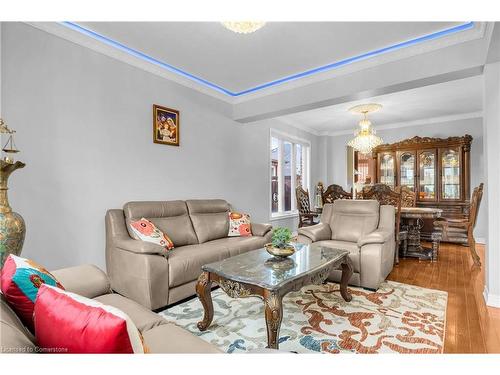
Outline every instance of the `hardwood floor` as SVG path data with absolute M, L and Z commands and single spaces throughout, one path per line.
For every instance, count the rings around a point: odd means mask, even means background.
M 388 278 L 390 280 L 448 292 L 448 303 L 444 353 L 500 353 L 500 309 L 487 307 L 483 299 L 484 277 L 484 267 L 479 268 L 473 264 L 471 256 L 467 247 L 453 244 L 441 244 L 438 261 L 433 263 L 414 259 L 401 259 L 400 264 L 395 267 Z M 478 245 L 481 261 L 484 265 L 484 246 Z

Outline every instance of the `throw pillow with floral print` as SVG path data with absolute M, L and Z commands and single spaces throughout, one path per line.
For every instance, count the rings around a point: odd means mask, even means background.
M 141 220 L 133 221 L 130 224 L 132 231 L 142 240 L 148 242 L 154 243 L 163 247 L 167 250 L 172 250 L 174 247 L 172 240 L 164 233 L 159 229 L 150 221 L 144 218 L 139 219 Z
M 252 236 L 250 218 L 249 214 L 243 214 L 235 212 L 229 212 L 229 230 L 228 237 Z

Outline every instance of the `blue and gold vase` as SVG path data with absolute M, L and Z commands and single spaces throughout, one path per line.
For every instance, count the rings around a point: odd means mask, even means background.
M 12 211 L 8 201 L 7 191 L 8 189 L 8 179 L 12 172 L 18 169 L 25 167 L 24 163 L 18 161 L 13 163 L 2 160 L 0 160 L 0 267 L 3 267 L 4 262 L 9 254 L 20 255 L 25 237 L 25 223 L 22 217 L 17 213 Z

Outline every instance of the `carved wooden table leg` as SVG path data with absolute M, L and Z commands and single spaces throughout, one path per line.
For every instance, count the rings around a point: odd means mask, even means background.
M 352 263 L 349 257 L 347 255 L 345 259 L 345 262 L 341 264 L 342 270 L 341 280 L 340 285 L 340 292 L 342 296 L 345 301 L 350 302 L 352 299 L 352 297 L 348 290 L 347 286 L 350 279 L 353 273 L 353 268 Z
M 209 272 L 204 272 L 199 276 L 196 288 L 196 292 L 204 308 L 204 316 L 203 320 L 197 323 L 197 327 L 198 327 L 200 331 L 205 331 L 210 325 L 212 321 L 214 312 L 211 294 L 211 285 L 210 276 Z
M 432 246 L 432 262 L 437 261 L 438 256 L 438 252 L 440 245 L 441 238 L 441 234 L 438 232 L 434 232 L 431 234 Z
M 282 296 L 275 292 L 271 292 L 265 291 L 265 316 L 267 329 L 268 347 L 274 349 L 278 349 L 279 343 L 279 333 L 282 319 L 283 315 Z

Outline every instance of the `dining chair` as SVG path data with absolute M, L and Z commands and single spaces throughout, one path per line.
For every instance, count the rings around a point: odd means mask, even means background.
M 299 212 L 299 222 L 298 227 L 300 228 L 304 226 L 309 226 L 317 223 L 313 220 L 318 217 L 319 217 L 319 213 L 311 210 L 309 194 L 307 190 L 304 190 L 300 185 L 296 189 L 296 196 L 297 208 Z
M 343 187 L 339 185 L 333 184 L 328 186 L 326 190 L 323 194 L 322 196 L 323 200 L 323 204 L 329 203 L 333 203 L 335 200 L 340 199 L 352 199 L 352 193 L 351 193 L 344 191 Z
M 468 246 L 473 260 L 476 265 L 481 266 L 481 262 L 476 250 L 476 242 L 474 236 L 474 228 L 476 224 L 483 193 L 483 188 L 484 184 L 480 182 L 480 185 L 474 189 L 471 199 L 468 218 L 463 219 L 441 218 L 434 221 L 435 230 L 442 232 L 442 241 L 458 242 Z
M 407 186 L 398 186 L 394 188 L 394 191 L 401 194 L 401 207 L 416 207 L 416 193 Z

